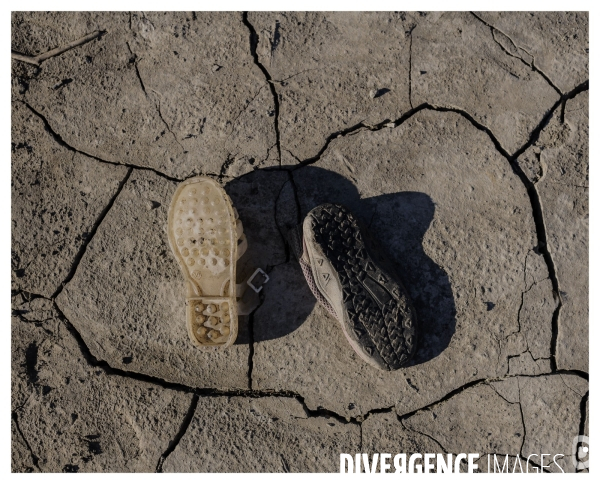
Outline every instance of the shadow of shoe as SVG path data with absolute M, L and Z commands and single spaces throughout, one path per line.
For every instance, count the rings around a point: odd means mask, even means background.
M 417 351 L 408 366 L 413 366 L 431 360 L 440 354 L 448 346 L 455 331 L 456 319 L 456 309 L 448 275 L 426 253 L 423 247 L 423 239 L 433 219 L 435 208 L 433 201 L 427 194 L 419 192 L 399 192 L 369 198 L 362 201 L 369 217 L 371 234 L 378 239 L 386 252 L 395 265 L 397 273 L 412 299 L 418 317 L 418 344 Z
M 239 214 L 248 242 L 248 248 L 237 269 L 238 274 L 245 272 L 251 274 L 258 266 L 268 273 L 270 280 L 260 292 L 261 304 L 257 310 L 264 311 L 268 309 L 270 316 L 252 327 L 253 341 L 259 341 L 279 338 L 295 331 L 306 319 L 313 309 L 316 302 L 305 281 L 298 264 L 290 253 L 280 225 L 276 221 L 277 216 L 281 216 L 292 225 L 298 223 L 299 217 L 289 175 L 286 171 L 271 170 L 257 170 L 229 182 L 224 187 Z M 238 334 L 235 345 L 248 345 L 251 339 L 250 334 L 251 316 L 246 316 L 239 319 Z
M 348 179 L 337 173 L 314 166 L 307 166 L 290 172 L 295 183 L 290 182 L 288 173 L 259 170 L 242 178 L 240 182 L 232 181 L 230 193 L 243 221 L 249 244 L 249 250 L 255 251 L 257 261 L 265 266 L 272 278 L 264 292 L 261 313 L 268 311 L 270 315 L 253 325 L 254 342 L 277 339 L 293 332 L 304 322 L 313 309 L 316 302 L 289 247 L 283 248 L 282 240 L 289 229 L 301 222 L 311 209 L 323 203 L 339 203 L 348 207 L 379 243 L 391 262 L 413 301 L 419 323 L 418 349 L 409 366 L 420 364 L 435 358 L 447 348 L 455 331 L 456 310 L 448 275 L 425 252 L 423 245 L 424 237 L 433 219 L 435 208 L 433 201 L 427 194 L 418 192 L 401 192 L 361 198 L 355 185 Z M 264 181 L 259 192 L 255 190 L 252 200 L 242 195 L 244 190 L 260 184 Z M 240 327 L 239 345 L 248 341 L 247 328 Z M 280 184 L 267 182 L 276 174 Z M 325 324 L 338 324 L 328 315 Z M 266 218 L 264 213 L 276 213 L 273 219 Z M 273 237 L 280 247 L 264 238 Z M 274 227 L 260 227 L 265 223 Z

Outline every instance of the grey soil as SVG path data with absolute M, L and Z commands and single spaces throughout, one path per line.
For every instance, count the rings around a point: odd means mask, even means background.
M 588 13 L 575 13 L 390 13 L 12 12 L 11 133 L 12 148 L 11 216 L 11 464 L 13 472 L 64 472 L 339 471 L 339 453 L 480 453 L 480 470 L 487 470 L 487 455 L 563 454 L 562 468 L 573 472 L 571 443 L 576 435 L 588 432 L 588 222 L 589 214 Z M 380 242 L 399 270 L 419 318 L 420 344 L 409 366 L 387 373 L 373 368 L 351 351 L 340 327 L 314 299 L 283 235 L 314 207 L 325 202 L 344 204 Z M 258 308 L 239 329 L 237 343 L 225 352 L 207 355 L 190 345 L 185 326 L 185 285 L 166 238 L 167 210 L 178 183 L 201 173 L 222 182 L 243 222 L 253 264 L 270 274 Z

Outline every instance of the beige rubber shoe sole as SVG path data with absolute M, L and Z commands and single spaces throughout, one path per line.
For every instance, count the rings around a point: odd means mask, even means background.
M 204 349 L 225 349 L 235 342 L 238 330 L 238 320 L 236 298 L 236 262 L 247 246 L 241 223 L 229 197 L 218 183 L 207 177 L 195 177 L 180 184 L 173 197 L 168 214 L 168 232 L 169 244 L 184 274 L 186 281 L 186 323 L 190 339 L 195 346 Z

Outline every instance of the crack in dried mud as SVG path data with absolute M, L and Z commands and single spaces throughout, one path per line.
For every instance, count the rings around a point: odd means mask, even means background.
M 155 103 L 156 110 L 161 120 L 165 126 L 167 130 L 172 136 L 175 142 L 179 145 L 182 150 L 183 155 L 184 154 L 188 153 L 180 142 L 175 134 L 172 130 L 170 126 L 166 121 L 163 116 L 161 108 L 161 103 L 159 98 L 156 105 Z M 153 90 L 153 92 L 160 96 L 158 92 Z M 137 71 L 137 67 L 136 65 L 136 69 Z
M 535 358 L 531 352 L 529 348 L 528 342 L 526 338 L 525 340 L 527 348 L 522 352 L 518 354 L 514 355 L 507 355 L 507 371 L 510 376 L 511 373 L 510 364 L 513 358 L 518 358 L 523 355 L 528 354 L 536 365 L 539 371 L 542 372 L 542 369 L 537 362 L 541 360 L 545 360 L 550 361 L 550 357 L 543 357 Z
M 362 421 L 359 425 L 359 448 L 361 453 L 365 452 L 364 451 L 363 434 Z
M 183 153 L 187 153 L 187 152 L 174 133 L 169 125 L 164 118 L 161 109 L 161 104 L 159 98 L 157 103 L 152 100 L 147 91 L 139 70 L 138 63 L 138 58 L 137 54 L 133 52 L 128 42 L 126 42 L 127 47 L 132 57 L 131 58 L 130 63 L 133 63 L 135 69 L 136 75 L 139 81 L 142 90 L 146 98 L 150 101 L 154 103 L 157 112 L 159 117 L 169 133 L 173 136 L 174 141 L 179 145 Z M 160 97 L 162 95 L 156 91 L 152 89 L 153 92 Z
M 254 61 L 254 63 L 262 72 L 268 85 L 272 95 L 274 104 L 274 125 L 278 155 L 279 166 L 281 166 L 281 144 L 279 126 L 279 110 L 280 112 L 279 98 L 273 80 L 265 66 L 259 60 L 257 52 L 257 46 L 259 41 L 259 37 L 255 29 L 248 19 L 248 12 L 242 12 L 242 23 L 248 28 L 250 35 L 249 39 L 250 43 L 250 51 Z
M 523 455 L 523 448 L 525 444 L 527 434 L 527 430 L 524 417 L 521 400 L 521 396 L 520 383 L 519 378 L 517 378 L 518 396 L 518 402 L 521 419 L 522 424 L 523 428 L 523 437 L 521 445 L 519 452 L 519 455 Z
M 248 378 L 248 387 L 251 391 L 253 388 L 253 382 L 252 378 L 253 368 L 254 346 L 255 342 L 254 333 L 254 316 L 256 312 L 262 305 L 264 301 L 264 292 L 261 291 L 259 294 L 260 301 L 258 305 L 248 316 L 248 334 L 249 342 L 248 365 L 248 370 L 247 374 Z M 267 270 L 266 272 L 268 273 L 271 271 Z
M 238 119 L 247 111 L 250 106 L 262 91 L 266 85 L 262 85 L 254 95 L 247 101 L 245 105 L 235 117 L 231 122 L 231 130 L 229 134 L 227 136 L 227 140 L 232 135 L 235 128 L 235 125 Z M 225 145 L 225 140 L 224 143 Z
M 226 173 L 229 168 L 235 161 L 235 155 L 228 154 L 228 155 L 225 161 L 221 167 L 220 171 L 217 177 L 217 180 L 221 183 L 222 183 L 224 178 L 227 177 Z
M 493 25 L 487 22 L 473 12 L 470 12 L 474 17 L 489 28 L 493 39 L 498 46 L 508 55 L 519 60 L 524 64 L 540 75 L 562 98 L 563 93 L 542 70 L 535 65 L 535 57 L 525 49 L 516 45 L 512 38 L 502 31 Z M 517 52 L 522 51 L 531 57 L 531 63 L 528 62 L 520 56 L 512 54 L 501 42 L 496 39 L 495 32 L 497 32 L 508 39 Z
M 412 110 L 414 107 L 412 101 L 412 54 L 413 38 L 412 33 L 417 26 L 416 24 L 410 29 L 409 34 L 410 39 L 409 48 L 409 67 L 408 71 L 409 77 L 408 81 L 409 95 L 409 104 Z
M 11 411 L 11 417 L 15 424 L 16 429 L 19 434 L 23 440 L 29 452 L 33 463 L 39 472 L 43 472 L 39 466 L 39 459 L 33 451 L 33 450 L 22 431 L 19 424 L 18 419 L 18 415 L 16 411 Z
M 124 167 L 150 171 L 161 177 L 170 181 L 179 182 L 185 181 L 185 178 L 181 179 L 173 177 L 156 169 L 149 167 L 127 163 L 116 162 L 103 159 L 74 147 L 70 145 L 64 140 L 60 134 L 53 129 L 46 117 L 25 101 L 17 100 L 17 102 L 20 102 L 24 105 L 35 115 L 42 121 L 46 130 L 59 145 L 71 151 L 95 160 L 99 162 L 115 166 L 124 166 Z M 216 176 L 212 174 L 208 174 L 206 175 Z
M 288 170 L 287 175 L 289 176 L 287 181 L 283 183 L 274 202 L 274 222 L 277 229 L 284 248 L 284 254 L 285 258 L 283 263 L 286 263 L 290 261 L 291 250 L 289 244 L 286 239 L 278 221 L 277 217 L 278 213 L 278 209 L 277 209 L 281 195 L 285 187 L 286 187 L 289 182 L 291 187 L 292 183 L 291 178 L 291 174 Z M 280 263 L 274 265 L 282 265 Z
M 61 284 L 52 295 L 51 299 L 57 298 L 66 285 L 72 280 L 87 249 L 87 248 L 93 239 L 99 227 L 114 204 L 114 203 L 123 189 L 133 170 L 133 168 L 129 168 L 126 174 L 119 184 L 117 189 L 114 194 L 99 215 L 89 231 L 74 259 L 68 274 Z
M 398 420 L 405 431 L 414 432 L 423 436 L 429 439 L 435 443 L 442 449 L 443 453 L 448 454 L 448 453 L 444 447 L 438 440 L 431 436 L 419 430 L 412 428 L 407 427 L 403 421 L 398 416 Z
M 133 63 L 135 69 L 136 75 L 139 81 L 141 88 L 144 93 L 145 97 L 148 98 L 148 94 L 146 90 L 145 85 L 139 71 L 138 64 L 138 56 L 132 50 L 129 44 L 129 42 L 125 42 L 128 49 L 131 55 L 130 63 Z
M 163 465 L 165 461 L 175 449 L 187 431 L 195 413 L 199 399 L 199 395 L 193 394 L 191 401 L 190 406 L 186 415 L 182 422 L 179 430 L 169 444 L 166 450 L 162 454 L 157 464 L 156 473 L 163 473 Z

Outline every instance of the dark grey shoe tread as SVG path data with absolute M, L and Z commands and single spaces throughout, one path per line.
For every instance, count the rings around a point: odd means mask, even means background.
M 340 205 L 326 204 L 318 207 L 311 212 L 315 240 L 336 271 L 343 293 L 343 304 L 348 316 L 349 325 L 347 329 L 371 357 L 378 359 L 373 353 L 376 351 L 389 370 L 395 370 L 405 365 L 414 353 L 416 346 L 416 316 L 406 290 L 375 262 L 367 249 L 357 222 L 348 209 Z M 380 253 L 378 259 L 382 259 Z

